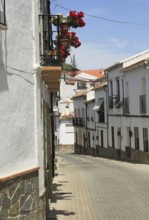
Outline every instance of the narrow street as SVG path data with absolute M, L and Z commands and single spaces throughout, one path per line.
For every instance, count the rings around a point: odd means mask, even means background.
M 56 175 L 54 179 L 53 196 L 50 207 L 50 220 L 67 220 L 65 219 L 74 220 L 149 220 L 149 165 L 135 164 L 95 157 L 81 155 L 77 155 L 69 151 L 60 151 L 56 153 L 57 164 L 56 162 Z

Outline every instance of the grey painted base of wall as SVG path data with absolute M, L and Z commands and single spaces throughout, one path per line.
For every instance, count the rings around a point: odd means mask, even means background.
M 42 207 L 44 203 L 41 198 L 40 200 L 39 197 L 39 188 L 38 171 L 30 173 L 29 173 L 12 179 L 1 182 L 0 183 L 0 220 L 4 220 L 8 219 L 10 220 L 14 219 L 19 220 L 40 220 L 44 219 L 43 214 L 43 207 Z
M 129 149 L 129 151 L 122 151 L 118 149 L 110 148 L 112 147 L 106 148 L 98 146 L 97 145 L 95 150 L 95 148 L 87 147 L 83 147 L 75 143 L 74 148 L 74 152 L 77 154 L 84 154 L 89 155 L 102 157 L 112 159 L 127 161 L 132 162 L 138 163 L 149 164 L 149 154 L 144 152 L 139 151 L 134 149 Z

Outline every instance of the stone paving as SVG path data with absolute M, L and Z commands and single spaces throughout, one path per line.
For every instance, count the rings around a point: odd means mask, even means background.
M 53 197 L 50 206 L 50 216 L 49 220 L 100 220 L 149 220 L 149 165 L 135 164 L 111 160 L 95 157 L 73 154 L 73 152 L 67 151 L 61 151 L 56 154 L 57 162 L 56 177 L 54 178 L 53 193 Z

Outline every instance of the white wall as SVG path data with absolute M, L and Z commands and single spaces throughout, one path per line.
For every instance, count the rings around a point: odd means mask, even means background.
M 60 144 L 65 145 L 73 145 L 74 143 L 74 128 L 72 124 L 72 121 L 70 120 L 61 120 L 60 126 L 59 131 L 60 129 Z M 69 125 L 70 125 L 71 123 L 71 126 L 66 126 Z
M 6 18 L 8 26 L 8 30 L 6 31 L 0 32 L 0 63 L 3 65 L 0 65 L 0 113 L 0 147 L 1 151 L 0 158 L 0 176 L 2 177 L 10 175 L 17 172 L 32 168 L 37 166 L 37 161 L 35 145 L 35 135 L 33 131 L 35 130 L 34 105 L 34 83 L 33 60 L 32 61 L 33 56 L 32 23 L 32 2 L 28 0 L 24 2 L 15 0 L 13 1 L 6 1 Z
M 129 97 L 129 106 L 130 114 L 136 115 L 140 115 L 140 104 L 139 99 L 140 95 L 144 95 L 143 90 L 145 90 L 146 97 L 147 103 L 147 113 L 145 114 L 149 114 L 149 101 L 148 103 L 149 97 L 149 69 L 145 69 L 144 66 L 140 66 L 140 67 L 133 69 L 127 72 L 125 72 L 124 79 L 125 95 L 126 97 L 126 83 L 128 83 Z M 145 78 L 145 88 L 142 84 L 142 78 Z
M 70 98 L 75 94 L 75 90 L 77 89 L 77 83 L 73 84 L 75 85 L 65 84 L 67 83 L 63 80 L 65 79 L 61 79 L 60 86 L 60 97 L 63 101 L 64 100 L 68 98 Z
M 103 87 L 100 88 L 95 90 L 95 106 L 98 101 L 98 99 L 103 98 L 104 100 L 104 110 L 105 114 L 104 116 L 105 120 L 104 124 L 103 122 L 98 122 L 98 114 L 96 110 L 95 113 L 95 118 L 96 128 L 95 137 L 96 141 L 95 144 L 101 146 L 101 131 L 103 131 L 103 147 L 107 147 L 108 143 L 107 142 L 107 114 L 108 108 L 107 103 L 108 105 L 107 100 L 107 88 Z M 100 137 L 99 138 L 97 141 L 96 136 Z
M 140 146 L 139 146 L 141 151 L 144 151 L 143 146 L 143 128 L 148 128 L 148 131 L 149 129 L 149 121 L 148 117 L 144 118 L 143 119 L 142 115 L 147 116 L 149 115 L 149 101 L 148 103 L 149 95 L 149 70 L 144 68 L 144 65 L 140 66 L 136 66 L 135 68 L 131 68 L 124 72 L 119 72 L 116 70 L 111 71 L 109 75 L 109 79 L 113 79 L 117 76 L 123 77 L 124 83 L 124 97 L 128 97 L 129 99 L 129 114 L 125 116 L 123 114 L 123 109 L 122 107 L 118 109 L 114 108 L 113 109 L 109 109 L 109 113 L 114 115 L 109 116 L 109 127 L 108 131 L 109 137 L 109 146 L 112 146 L 111 129 L 111 127 L 114 127 L 115 140 L 115 146 L 116 150 L 121 148 L 124 152 L 126 146 L 130 146 L 131 148 L 135 148 L 134 143 L 134 127 L 138 127 L 139 129 L 139 136 Z M 144 95 L 145 94 L 146 96 L 146 104 L 147 112 L 144 114 L 140 114 L 140 98 L 139 100 L 140 95 Z M 119 138 L 117 134 L 117 132 L 120 127 L 121 129 L 121 136 L 120 141 L 119 143 Z M 132 131 L 132 137 L 129 137 L 129 135 L 128 130 Z M 142 78 L 146 79 L 145 80 L 145 85 L 142 84 Z M 149 131 L 148 132 L 148 137 L 149 135 Z

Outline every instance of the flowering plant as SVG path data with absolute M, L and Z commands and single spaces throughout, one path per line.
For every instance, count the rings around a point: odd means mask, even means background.
M 57 37 L 61 42 L 64 38 L 66 42 L 67 40 L 68 47 L 72 46 L 76 48 L 80 46 L 81 44 L 81 42 L 80 42 L 78 37 L 77 37 L 75 32 L 67 32 L 67 33 L 63 35 L 63 33 L 60 33 L 58 37 Z M 57 45 L 57 42 L 56 43 Z
M 73 47 L 78 48 L 81 44 L 81 42 L 80 42 L 78 37 L 77 37 L 75 32 L 69 32 L 65 33 L 61 32 L 57 37 L 57 40 L 55 41 L 54 42 L 57 47 L 59 42 L 60 46 L 60 53 L 63 59 L 64 58 L 65 58 L 70 55 L 70 47 Z
M 75 11 L 70 11 L 68 16 L 67 17 L 67 22 L 70 24 L 68 25 L 74 28 L 81 27 L 85 26 L 85 23 L 83 19 L 82 18 L 84 17 L 84 13 L 82 12 L 78 12 L 78 13 Z
M 68 31 L 70 27 L 74 28 L 81 27 L 85 26 L 85 23 L 83 19 L 84 15 L 84 13 L 82 12 L 70 11 L 68 15 L 67 16 L 59 15 L 59 17 L 53 17 L 51 21 L 53 25 L 57 26 L 60 25 L 60 30 L 59 34 L 54 42 L 55 46 L 55 50 L 61 55 L 63 61 L 64 60 L 70 55 L 70 47 L 73 47 L 78 48 L 81 44 L 78 37 L 77 37 L 75 32 Z
M 64 23 L 68 23 L 69 27 L 75 28 L 80 27 L 86 26 L 84 25 L 86 24 L 82 18 L 84 17 L 84 13 L 80 11 L 81 12 L 72 11 L 71 10 L 67 16 L 60 15 L 59 22 L 61 23 L 59 24 Z M 58 18 L 52 18 L 52 21 L 51 21 L 53 25 L 58 26 Z

